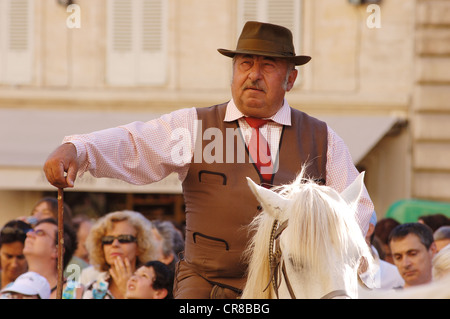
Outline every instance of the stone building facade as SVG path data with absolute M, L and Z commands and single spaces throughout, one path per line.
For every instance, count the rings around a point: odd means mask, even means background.
M 88 132 L 138 120 L 144 121 L 183 107 L 203 107 L 230 100 L 231 61 L 216 52 L 216 48 L 233 48 L 245 20 L 254 19 L 283 24 L 293 29 L 298 53 L 312 55 L 313 61 L 301 68 L 297 84 L 287 97 L 292 106 L 325 120 L 346 140 L 358 168 L 367 172 L 366 183 L 380 218 L 395 200 L 410 198 L 450 201 L 450 165 L 447 159 L 450 152 L 450 38 L 450 2 L 443 0 L 384 0 L 358 4 L 349 0 L 112 0 L 74 0 L 75 7 L 58 0 L 0 0 L 0 130 L 0 224 L 16 216 L 28 215 L 33 204 L 47 192 L 55 190 L 43 178 L 42 165 L 46 157 L 61 141 L 65 135 Z M 110 180 L 96 180 L 86 174 L 77 183 L 74 193 L 121 194 L 126 208 L 139 209 L 138 201 L 145 205 L 175 203 L 176 219 L 183 220 L 181 190 L 177 177 L 172 176 L 155 185 L 137 187 Z M 144 194 L 155 195 L 146 200 Z

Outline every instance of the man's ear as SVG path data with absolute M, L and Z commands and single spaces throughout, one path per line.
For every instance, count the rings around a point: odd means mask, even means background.
M 168 294 L 168 293 L 167 289 L 163 288 L 161 289 L 155 290 L 155 293 L 153 298 L 156 299 L 164 299 Z
M 435 242 L 433 242 L 430 246 L 429 251 L 431 252 L 432 258 L 437 252 L 437 247 Z
M 289 92 L 293 87 L 298 74 L 298 70 L 294 68 L 294 69 L 290 71 L 290 73 L 288 77 L 288 80 L 286 84 L 286 92 Z
M 174 254 L 172 253 L 168 256 L 164 256 L 159 259 L 159 261 L 160 261 L 165 264 L 168 265 L 174 260 Z
M 52 249 L 51 257 L 54 259 L 57 259 L 58 257 L 58 246 L 57 245 L 53 248 Z

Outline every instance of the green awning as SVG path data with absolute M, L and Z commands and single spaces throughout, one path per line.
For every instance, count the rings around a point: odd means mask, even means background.
M 408 199 L 406 200 L 400 200 L 392 204 L 388 209 L 385 217 L 394 219 L 401 223 L 417 222 L 419 217 L 426 215 L 441 214 L 448 216 L 450 219 L 450 203 L 445 202 L 431 201 L 412 199 Z

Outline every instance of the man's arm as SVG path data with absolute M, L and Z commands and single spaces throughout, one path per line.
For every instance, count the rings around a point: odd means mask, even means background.
M 63 143 L 48 158 L 44 166 L 44 171 L 49 182 L 56 187 L 73 187 L 76 176 L 88 171 L 95 177 L 106 177 L 120 179 L 129 183 L 142 185 L 158 181 L 176 171 L 179 175 L 180 179 L 184 179 L 193 151 L 196 132 L 195 128 L 197 116 L 196 110 L 193 108 L 180 110 L 164 115 L 157 119 L 146 122 L 135 122 L 122 126 L 99 131 L 87 134 L 75 135 L 64 138 Z M 180 161 L 172 155 L 175 148 L 188 153 L 184 161 Z M 181 131 L 185 132 L 184 139 L 172 133 Z
M 353 163 L 351 155 L 344 141 L 328 126 L 328 141 L 327 164 L 326 168 L 327 174 L 327 185 L 341 192 L 353 182 L 359 174 L 359 173 Z M 365 186 L 364 187 L 364 191 L 360 199 L 358 206 L 356 218 L 364 234 L 368 231 L 369 221 L 374 211 L 374 206 Z

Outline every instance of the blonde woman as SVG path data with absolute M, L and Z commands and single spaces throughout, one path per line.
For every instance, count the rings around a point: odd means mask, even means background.
M 90 258 L 90 263 L 94 266 L 94 270 L 90 267 L 84 270 L 81 275 L 81 280 L 87 282 L 86 277 L 93 276 L 95 277 L 87 286 L 82 299 L 123 299 L 126 291 L 126 283 L 135 271 L 139 267 L 149 261 L 154 260 L 159 258 L 158 252 L 160 244 L 155 237 L 152 230 L 152 223 L 140 213 L 131 211 L 120 211 L 107 214 L 101 218 L 94 224 L 88 237 L 86 243 Z

